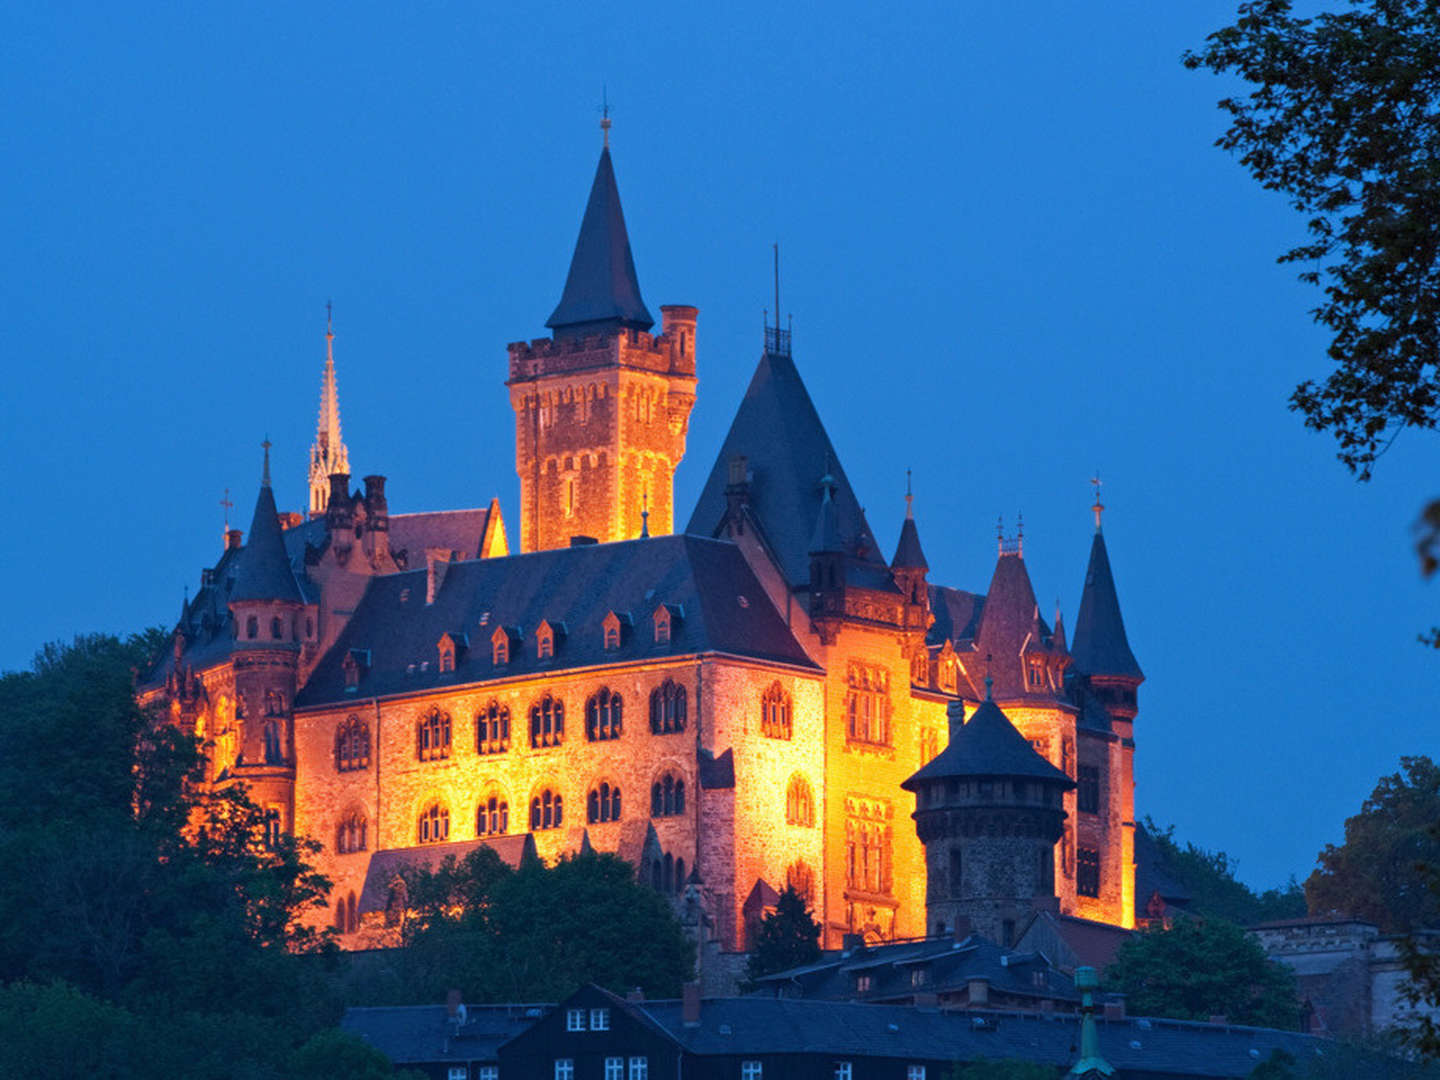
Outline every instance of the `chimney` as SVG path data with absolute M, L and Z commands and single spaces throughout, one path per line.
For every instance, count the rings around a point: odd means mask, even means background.
M 326 511 L 326 518 L 331 530 L 348 527 L 352 521 L 351 503 L 349 489 L 349 473 L 336 473 L 329 476 L 331 488 Z
M 452 550 L 441 548 L 426 548 L 427 577 L 427 591 L 426 604 L 430 605 L 434 603 L 439 591 L 448 572 L 450 561 L 453 554 Z
M 364 498 L 367 522 L 366 536 L 369 540 L 373 557 L 383 562 L 389 559 L 390 553 L 388 534 L 388 504 L 385 493 L 386 478 L 381 475 L 369 475 L 364 478 L 365 491 Z
M 642 987 L 636 986 L 627 993 L 626 998 L 627 1002 L 636 1004 L 645 1002 L 645 995 Z
M 447 993 L 447 1012 L 450 1019 L 454 1020 L 458 1019 L 460 1009 L 462 1002 L 462 995 L 460 989 L 450 989 Z
M 698 1027 L 700 1023 L 701 1005 L 701 989 L 698 981 L 689 981 L 684 984 L 682 995 L 682 1020 L 685 1027 Z
M 228 529 L 225 534 L 225 551 L 233 550 L 242 546 L 242 530 L 238 529 Z
M 946 711 L 949 729 L 949 740 L 953 743 L 957 738 L 965 723 L 964 715 L 965 711 L 963 701 L 958 699 L 948 702 Z

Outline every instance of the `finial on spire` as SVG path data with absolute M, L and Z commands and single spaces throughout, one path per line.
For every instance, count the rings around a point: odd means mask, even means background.
M 333 338 L 332 301 L 327 299 L 326 307 L 327 315 L 327 338 Z
M 911 469 L 907 468 L 906 472 L 907 482 L 905 499 L 906 503 L 906 519 L 909 520 L 913 519 L 913 511 L 912 474 Z
M 640 535 L 641 538 L 648 538 L 650 535 L 648 525 L 648 519 L 649 515 L 648 506 L 648 489 L 642 492 L 642 527 Z
M 234 504 L 229 497 L 228 487 L 224 489 L 224 494 L 220 503 L 224 517 L 224 529 L 227 536 L 229 531 L 229 511 L 233 508 Z
M 265 439 L 262 443 L 264 454 L 262 480 L 262 486 L 267 488 L 271 487 L 270 454 L 270 450 L 272 445 L 267 435 Z
M 609 141 L 609 132 L 612 124 L 608 102 L 608 90 L 602 83 L 602 117 L 600 122 L 600 126 L 602 131 L 603 147 L 608 149 Z
M 997 552 L 1003 554 L 1004 550 L 1004 540 L 1003 515 L 997 515 Z
M 1101 532 L 1101 521 L 1102 513 L 1105 508 L 1100 497 L 1100 490 L 1102 483 L 1097 471 L 1090 481 L 1094 488 L 1095 494 L 1095 502 L 1092 507 L 1095 521 L 1095 530 L 1097 534 Z
M 986 658 L 986 672 L 984 680 L 985 690 L 985 701 L 993 701 L 992 694 L 994 680 L 990 673 L 990 666 L 993 658 L 992 655 L 987 653 Z
M 1017 524 L 1016 553 L 1023 558 L 1023 512 L 1017 512 Z

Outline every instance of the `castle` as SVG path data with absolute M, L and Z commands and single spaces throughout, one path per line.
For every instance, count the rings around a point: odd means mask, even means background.
M 508 345 L 508 387 L 516 421 L 520 551 L 511 553 L 497 500 L 487 508 L 391 515 L 381 474 L 351 486 L 328 326 L 319 429 L 309 462 L 309 514 L 277 512 L 268 451 L 249 535 L 227 530 L 223 551 L 182 610 L 171 649 L 141 681 L 139 696 L 209 742 L 209 781 L 246 783 L 273 827 L 321 840 L 318 868 L 334 882 L 330 920 L 350 948 L 385 941 L 405 912 L 402 867 L 489 844 L 512 864 L 529 851 L 548 859 L 587 848 L 620 853 L 650 883 L 702 918 L 708 941 L 736 951 L 786 884 L 807 897 L 829 947 L 853 933 L 874 941 L 948 931 L 946 920 L 991 917 L 994 937 L 1011 937 L 1014 922 L 984 896 L 1029 897 L 1062 913 L 1126 927 L 1136 925 L 1132 735 L 1142 674 L 1126 640 L 1096 499 L 1094 533 L 1073 639 L 1040 615 L 1018 538 L 1003 539 L 984 595 L 931 582 L 909 496 L 892 559 L 886 559 L 802 380 L 786 330 L 767 328 L 762 357 L 683 531 L 676 532 L 672 489 L 696 392 L 697 308 L 663 305 L 659 334 L 641 295 L 606 139 L 550 337 Z M 980 709 L 973 746 L 1031 751 L 1022 769 L 964 783 L 966 808 L 918 822 L 935 837 L 952 827 L 995 840 L 929 862 L 916 831 L 914 790 L 944 802 L 944 783 L 906 782 L 962 735 Z M 985 853 L 1023 835 L 1024 881 Z M 1045 809 L 1021 814 L 1027 774 Z M 1004 793 L 996 813 L 971 813 L 993 791 Z

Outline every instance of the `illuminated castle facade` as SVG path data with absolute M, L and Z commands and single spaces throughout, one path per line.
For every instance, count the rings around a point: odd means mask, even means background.
M 1134 926 L 1133 727 L 1141 673 L 1126 641 L 1098 514 L 1073 642 L 1039 613 L 1018 540 L 1004 541 L 984 595 L 933 583 L 908 501 L 892 558 L 885 558 L 792 358 L 788 333 L 774 329 L 683 532 L 676 532 L 673 485 L 696 392 L 697 308 L 664 305 L 658 334 L 640 294 L 608 148 L 602 153 L 561 300 L 547 322 L 552 337 L 508 346 L 520 490 L 519 553 L 510 552 L 497 501 L 482 509 L 391 515 L 383 475 L 366 476 L 357 491 L 348 472 L 328 330 L 320 425 L 308 472 L 309 515 L 277 514 L 267 464 L 248 537 L 234 530 L 176 626 L 173 647 L 142 682 L 141 695 L 211 742 L 210 780 L 246 782 L 275 825 L 322 841 L 319 868 L 334 881 L 332 920 L 347 946 L 382 942 L 404 914 L 403 867 L 488 843 L 513 863 L 530 850 L 547 859 L 588 848 L 620 853 L 714 946 L 737 950 L 787 883 L 807 896 L 830 946 L 854 932 L 875 940 L 952 930 L 926 911 L 927 867 L 907 780 L 938 756 L 987 695 L 1049 769 L 1054 804 L 1043 818 L 1058 838 L 971 846 L 984 860 L 930 862 L 931 901 L 977 899 L 998 880 L 1014 893 L 1002 855 L 1023 848 L 1032 884 L 1064 914 Z M 1024 799 L 1003 762 L 966 764 L 970 805 L 994 784 Z M 1000 836 L 1015 814 L 972 814 L 954 827 Z

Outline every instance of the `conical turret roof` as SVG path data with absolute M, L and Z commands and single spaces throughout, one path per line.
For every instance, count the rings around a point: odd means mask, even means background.
M 288 558 L 273 493 L 269 483 L 265 482 L 261 486 L 247 542 L 239 560 L 235 585 L 229 596 L 230 602 L 245 601 L 277 600 L 304 603 Z
M 904 789 L 915 790 L 922 782 L 940 779 L 986 777 L 1022 777 L 1070 787 L 1074 785 L 1066 774 L 1041 756 L 1008 719 L 994 701 L 987 698 L 963 726 L 954 732 L 946 749 L 901 784 Z
M 810 545 L 810 554 L 831 553 L 841 553 L 844 549 L 842 536 L 839 526 L 838 513 L 834 499 L 834 480 L 828 473 L 821 479 L 822 501 Z
M 1087 572 L 1075 626 L 1071 651 L 1076 669 L 1088 675 L 1109 675 L 1143 680 L 1144 676 L 1128 644 L 1115 585 L 1103 533 L 1097 529 L 1093 540 Z
M 1027 686 L 1023 653 L 1035 651 L 1049 652 L 1051 635 L 1040 616 L 1033 588 L 1022 555 L 1004 551 L 998 558 L 993 576 L 985 597 L 975 640 L 975 650 L 980 657 L 987 658 L 989 675 L 994 679 L 996 698 L 1006 700 L 1034 694 Z M 1044 696 L 1054 696 L 1046 690 Z
M 893 569 L 915 569 L 928 571 L 929 567 L 921 546 L 917 528 L 913 517 L 907 514 L 893 560 L 891 564 Z
M 655 323 L 642 299 L 608 145 L 601 154 L 578 236 L 562 297 L 545 326 L 562 333 L 579 334 L 611 329 L 647 330 Z

